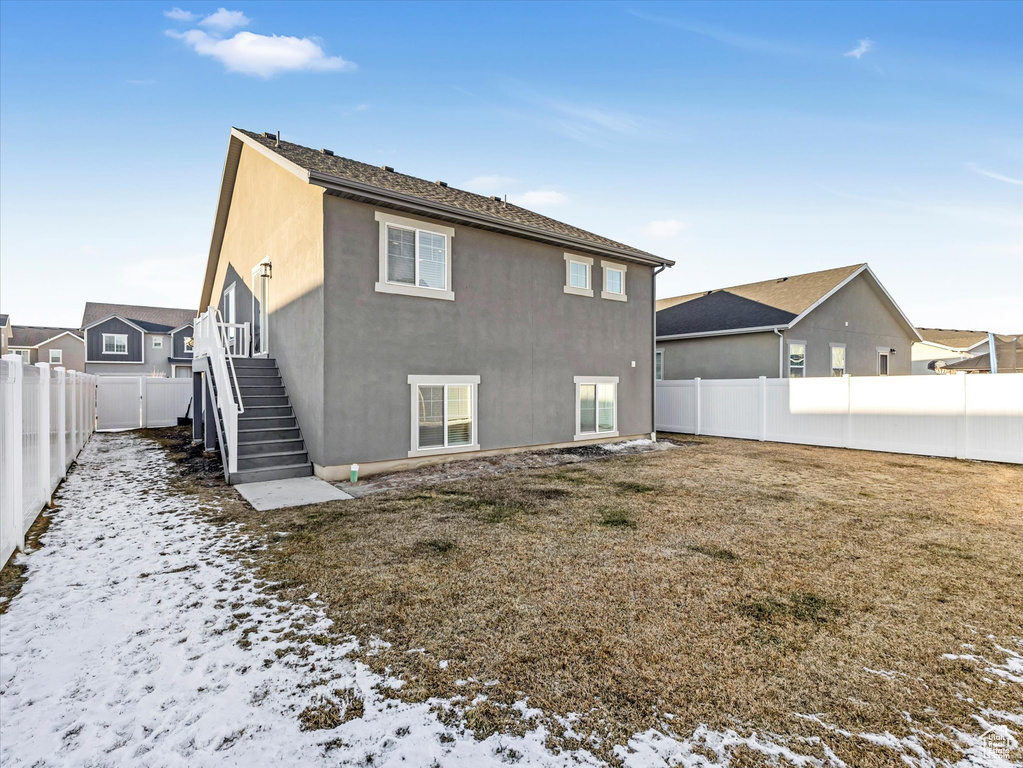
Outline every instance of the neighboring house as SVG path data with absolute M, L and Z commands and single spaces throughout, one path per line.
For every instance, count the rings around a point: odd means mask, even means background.
M 8 344 L 12 333 L 11 328 L 9 315 L 5 314 L 0 314 L 0 355 L 8 354 Z
M 86 353 L 86 373 L 102 375 L 132 375 L 170 377 L 190 377 L 192 373 L 192 350 L 188 343 L 192 336 L 196 310 L 87 302 L 82 323 Z
M 301 473 L 311 460 L 317 475 L 330 479 L 348 478 L 350 464 L 359 463 L 364 473 L 475 453 L 649 436 L 653 433 L 653 326 L 655 274 L 672 262 L 491 197 L 486 197 L 284 141 L 234 128 L 231 135 L 200 307 L 217 306 L 226 321 L 250 326 L 251 344 L 242 342 L 240 352 L 267 360 L 234 360 L 239 376 L 258 383 L 261 367 L 267 383 L 287 385 L 284 397 L 243 383 L 241 428 L 255 445 L 271 446 L 271 426 L 295 439 L 276 459 Z M 239 452 L 240 468 L 265 470 L 261 475 L 247 470 L 231 481 L 285 475 L 289 470 Z
M 898 375 L 911 373 L 911 347 L 920 335 L 865 263 L 840 268 L 781 278 L 659 300 L 657 304 L 657 359 L 655 377 L 665 379 L 839 376 Z
M 926 328 L 917 328 L 922 340 L 914 343 L 912 349 L 912 374 L 933 374 L 941 372 L 949 364 L 958 362 L 988 351 L 989 332 L 948 329 Z
M 945 365 L 942 370 L 949 373 L 963 372 L 968 373 L 1023 373 L 1023 335 L 1018 334 L 1010 335 L 993 334 L 995 354 L 995 365 L 992 367 L 992 356 L 990 351 L 984 351 L 972 357 L 956 362 L 952 362 Z M 982 345 L 985 350 L 990 350 L 990 344 L 986 342 Z
M 25 364 L 48 363 L 54 366 L 63 366 L 66 370 L 84 371 L 85 357 L 83 339 L 79 330 L 70 328 L 26 326 L 12 325 L 7 350 L 20 355 Z

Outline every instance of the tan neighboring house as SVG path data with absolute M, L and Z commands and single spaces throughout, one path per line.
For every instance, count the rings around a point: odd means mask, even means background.
M 947 363 L 940 370 L 945 373 L 1023 373 L 1023 334 L 990 334 L 987 341 L 982 345 L 977 345 L 977 354 L 960 361 Z M 992 342 L 994 347 L 994 355 L 990 352 Z
M 911 373 L 911 347 L 921 337 L 866 263 L 662 299 L 657 301 L 655 377 L 659 379 L 794 377 L 906 375 Z
M 962 361 L 988 351 L 989 335 L 987 331 L 979 331 L 931 328 L 917 328 L 922 339 L 912 345 L 912 374 L 933 374 L 940 373 L 944 367 L 951 363 Z
M 61 366 L 69 370 L 84 371 L 85 362 L 84 343 L 80 330 L 71 328 L 11 325 L 5 353 L 15 353 L 20 355 L 25 364 L 48 363 L 54 366 Z

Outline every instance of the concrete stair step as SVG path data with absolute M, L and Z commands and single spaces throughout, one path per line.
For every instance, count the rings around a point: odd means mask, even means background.
M 241 470 L 237 471 L 231 478 L 232 484 L 262 481 L 311 476 L 313 473 L 312 464 L 307 462 L 302 464 L 284 465 L 275 467 Z
M 239 442 L 238 453 L 239 459 L 256 456 L 277 455 L 288 453 L 305 452 L 304 440 L 297 438 L 287 439 L 280 438 L 257 441 Z

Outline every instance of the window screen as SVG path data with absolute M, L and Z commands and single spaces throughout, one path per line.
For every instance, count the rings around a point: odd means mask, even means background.
M 415 284 L 415 231 L 388 226 L 387 229 L 388 281 L 396 283 Z

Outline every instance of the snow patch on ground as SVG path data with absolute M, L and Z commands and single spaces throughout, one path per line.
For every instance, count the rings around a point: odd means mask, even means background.
M 458 699 L 409 704 L 386 695 L 403 681 L 379 676 L 350 656 L 358 642 L 336 643 L 325 637 L 332 625 L 311 595 L 306 605 L 280 601 L 254 577 L 245 556 L 257 547 L 235 528 L 217 528 L 200 517 L 198 500 L 169 489 L 170 466 L 161 449 L 141 437 L 123 434 L 93 436 L 58 495 L 60 507 L 41 550 L 23 558 L 29 578 L 0 623 L 0 763 L 6 766 L 152 765 L 156 766 L 263 765 L 485 766 L 490 765 L 594 766 L 603 764 L 585 749 L 553 753 L 544 746 L 548 733 L 541 725 L 522 736 L 495 734 L 481 741 L 440 721 L 436 713 L 453 709 Z M 734 749 L 751 749 L 769 762 L 800 766 L 844 765 L 822 740 L 699 728 L 687 735 L 673 733 L 668 712 L 662 727 L 637 734 L 615 754 L 629 768 L 728 766 Z M 966 756 L 959 766 L 1008 766 L 985 749 L 982 736 L 987 728 L 1014 738 L 1005 723 L 1020 724 L 1020 715 L 986 710 L 977 719 L 981 735 L 953 732 Z M 936 766 L 917 736 L 901 739 L 889 734 L 855 734 L 830 725 L 816 715 L 805 715 L 838 737 L 866 739 L 899 751 L 905 765 Z M 1023 655 L 1001 647 L 1007 658 L 999 664 L 975 655 L 948 657 L 976 660 L 1006 685 L 1023 680 Z M 301 730 L 302 714 L 329 704 L 345 722 L 327 730 Z M 544 715 L 524 699 L 513 706 L 527 722 Z M 798 752 L 811 744 L 824 760 Z M 569 730 L 577 717 L 554 718 Z M 616 446 L 650 444 L 639 439 Z M 389 647 L 378 639 L 368 649 Z
M 599 444 L 600 447 L 609 452 L 615 453 L 630 449 L 654 445 L 654 441 L 647 439 L 638 439 L 634 440 L 615 443 L 607 443 Z

